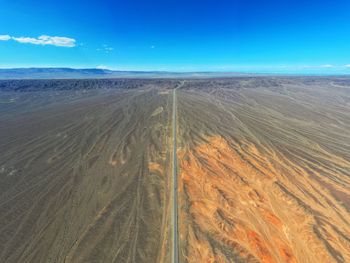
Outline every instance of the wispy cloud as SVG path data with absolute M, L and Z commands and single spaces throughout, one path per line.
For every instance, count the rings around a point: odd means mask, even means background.
M 337 67 L 331 64 L 323 64 L 321 65 L 303 65 L 295 66 L 296 68 L 303 69 L 328 69 Z M 289 66 L 288 68 L 293 68 L 293 66 Z
M 99 69 L 108 70 L 109 69 L 108 66 L 103 65 L 99 65 L 95 68 Z
M 76 44 L 76 40 L 71 38 L 65 37 L 52 36 L 42 35 L 37 38 L 25 37 L 12 37 L 12 39 L 18 42 L 23 43 L 28 43 L 36 45 L 51 45 L 65 47 L 74 47 Z
M 25 43 L 37 45 L 50 45 L 62 47 L 75 47 L 76 45 L 76 40 L 72 38 L 55 36 L 42 35 L 36 38 L 30 37 L 15 37 L 7 35 L 0 35 L 0 40 L 5 41 L 13 40 L 20 43 Z
M 325 64 L 320 66 L 322 68 L 332 68 L 335 66 L 333 65 L 329 64 Z
M 96 51 L 102 51 L 106 53 L 109 53 L 113 51 L 115 49 L 112 47 L 107 46 L 109 45 L 104 44 L 103 43 L 102 48 L 97 48 Z
M 350 68 L 350 64 L 347 64 L 343 66 L 347 67 L 345 68 Z
M 0 41 L 7 41 L 11 39 L 11 36 L 7 35 L 0 35 Z

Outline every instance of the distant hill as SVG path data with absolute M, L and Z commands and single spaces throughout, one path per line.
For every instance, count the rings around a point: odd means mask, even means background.
M 172 77 L 174 78 L 179 77 L 190 78 L 199 77 L 197 78 L 212 77 L 223 77 L 249 75 L 244 73 L 220 72 L 179 72 L 151 71 L 122 71 L 103 69 L 92 68 L 86 69 L 60 68 L 15 68 L 11 69 L 0 69 L 0 79 L 57 79 L 102 78 L 168 78 Z
M 0 69 L 0 79 L 48 79 L 55 78 L 59 79 L 76 78 L 106 78 L 123 76 L 127 76 L 131 74 L 131 72 L 123 72 L 115 71 L 104 69 L 98 69 L 94 68 L 86 69 L 61 68 L 15 68 L 13 69 Z

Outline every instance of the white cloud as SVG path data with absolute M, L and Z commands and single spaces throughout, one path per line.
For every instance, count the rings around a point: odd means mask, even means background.
M 103 44 L 102 47 L 103 48 L 96 48 L 96 51 L 102 51 L 106 53 L 112 52 L 114 49 L 113 47 L 109 47 L 107 44 Z
M 305 65 L 295 66 L 296 69 L 310 69 L 310 70 L 325 69 L 336 68 L 337 66 L 329 64 L 325 64 L 321 65 Z M 289 66 L 288 68 L 293 68 L 293 66 Z
M 11 36 L 7 35 L 0 35 L 0 41 L 7 41 L 11 39 Z
M 65 47 L 74 47 L 76 44 L 76 40 L 71 38 L 65 37 L 52 36 L 42 35 L 37 38 L 25 37 L 12 37 L 12 39 L 18 42 L 23 43 L 28 43 L 36 45 L 51 45 Z
M 343 66 L 347 67 L 345 68 L 350 68 L 350 64 L 347 64 Z
M 100 65 L 95 68 L 99 69 L 108 69 L 108 67 L 104 65 Z
M 322 68 L 333 68 L 334 66 L 330 64 L 325 64 L 320 66 Z
M 14 37 L 7 35 L 0 35 L 0 40 L 4 41 L 13 40 L 20 43 L 28 43 L 36 45 L 50 45 L 64 47 L 72 47 L 76 46 L 76 40 L 72 38 L 65 37 L 51 36 L 44 35 L 37 37 L 39 38 L 25 37 Z

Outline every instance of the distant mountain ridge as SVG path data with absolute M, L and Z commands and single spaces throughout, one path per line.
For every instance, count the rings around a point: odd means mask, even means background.
M 58 78 L 92 78 L 109 77 L 113 77 L 119 75 L 126 75 L 130 72 L 119 72 L 106 69 L 90 68 L 83 69 L 65 68 L 13 68 L 11 69 L 0 69 L 0 79 L 35 79 Z
M 148 78 L 191 77 L 216 77 L 243 76 L 252 75 L 245 73 L 223 72 L 177 72 L 155 71 L 122 71 L 105 69 L 93 68 L 80 69 L 72 68 L 66 68 L 18 68 L 0 69 L 0 79 L 57 79 L 102 78 Z

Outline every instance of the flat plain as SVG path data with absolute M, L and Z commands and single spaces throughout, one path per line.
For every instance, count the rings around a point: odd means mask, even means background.
M 178 204 L 178 246 L 179 262 L 350 262 L 350 79 L 338 77 L 250 77 L 191 79 L 28 80 L 0 80 L 0 262 L 170 262 L 173 245 L 171 212 L 174 205 L 171 194 L 173 187 L 171 150 L 173 146 L 172 127 L 176 121 Z M 172 119 L 175 87 L 176 91 L 176 120 Z

